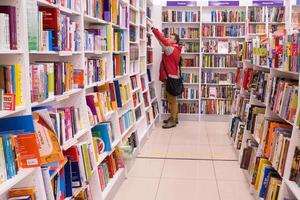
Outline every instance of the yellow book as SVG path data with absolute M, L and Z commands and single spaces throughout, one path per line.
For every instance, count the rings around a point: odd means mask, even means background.
M 112 38 L 112 33 L 111 26 L 109 25 L 105 26 L 107 27 L 107 50 L 110 51 L 112 50 L 112 44 L 111 46 Z
M 123 104 L 127 102 L 126 97 L 126 91 L 124 86 L 122 86 L 124 85 L 120 86 L 121 97 L 122 101 Z
M 94 152 L 96 163 L 98 163 L 99 157 L 98 153 L 96 152 L 98 152 L 97 145 L 97 139 L 93 137 L 93 146 L 94 150 L 95 154 Z
M 257 174 L 255 185 L 255 190 L 257 191 L 261 188 L 259 187 L 260 185 L 263 173 L 264 168 L 267 166 L 271 165 L 270 161 L 264 158 L 260 159 L 260 160 L 258 169 Z
M 17 107 L 22 105 L 22 89 L 21 72 L 21 66 L 20 64 L 16 64 L 14 65 L 15 69 L 15 74 L 16 95 L 15 93 L 16 99 L 16 105 Z

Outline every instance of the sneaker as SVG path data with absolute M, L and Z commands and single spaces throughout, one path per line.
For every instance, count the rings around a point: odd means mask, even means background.
M 170 119 L 171 121 L 171 117 L 170 117 L 167 119 L 163 120 L 163 123 L 167 123 Z M 178 124 L 178 117 L 176 120 L 176 124 Z
M 176 127 L 176 122 L 174 120 L 170 119 L 167 123 L 162 126 L 163 129 L 167 129 L 171 128 Z

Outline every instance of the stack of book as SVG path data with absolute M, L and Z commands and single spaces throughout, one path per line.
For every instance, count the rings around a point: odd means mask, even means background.
M 131 96 L 131 87 L 129 82 L 127 83 L 120 84 L 118 80 L 114 80 L 115 91 L 116 95 L 117 103 L 118 107 L 120 107 L 120 108 L 124 105 L 130 100 Z
M 267 93 L 267 83 L 269 79 L 269 73 L 268 73 L 261 71 L 256 71 L 256 69 L 253 73 L 251 80 L 251 94 L 253 97 L 254 98 L 263 103 L 266 101 Z
M 13 65 L 4 65 L 0 66 L 0 111 L 3 110 L 11 110 L 9 111 L 15 110 L 15 108 L 22 105 L 22 93 L 21 89 L 22 85 L 21 74 L 21 66 L 20 64 L 17 64 Z
M 200 49 L 200 45 L 199 42 L 185 42 L 183 52 L 190 53 L 196 53 L 200 52 L 199 47 Z
M 130 45 L 130 59 L 131 61 L 136 60 L 140 59 L 139 58 L 139 47 L 136 45 Z
M 117 24 L 117 20 L 119 11 L 118 10 L 119 8 L 117 4 L 117 1 L 109 1 L 95 0 L 97 1 L 91 0 L 84 0 L 83 4 L 84 6 L 84 13 L 92 17 L 98 18 L 102 20 L 104 20 L 108 22 L 113 22 L 111 23 Z
M 113 44 L 113 50 L 116 51 L 125 51 L 125 41 L 124 32 L 121 30 L 114 30 L 114 34 L 113 39 L 114 43 Z
M 285 21 L 285 7 L 270 7 L 268 10 L 268 16 L 269 22 L 283 22 L 284 19 Z
M 264 7 L 249 7 L 248 16 L 249 14 L 248 18 L 250 22 L 266 22 L 266 8 Z
M 182 60 L 182 67 L 199 67 L 199 56 L 190 56 L 186 57 L 183 57 Z

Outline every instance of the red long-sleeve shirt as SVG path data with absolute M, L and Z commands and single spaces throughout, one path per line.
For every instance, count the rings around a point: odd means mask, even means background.
M 161 81 L 167 80 L 167 76 L 164 69 L 163 68 L 163 61 L 164 61 L 166 69 L 170 77 L 174 78 L 178 78 L 179 76 L 179 65 L 181 53 L 181 49 L 183 48 L 177 44 L 172 42 L 166 38 L 164 36 L 158 29 L 154 28 L 153 27 L 152 31 L 159 42 L 163 49 L 163 51 L 162 60 L 160 64 L 159 79 Z

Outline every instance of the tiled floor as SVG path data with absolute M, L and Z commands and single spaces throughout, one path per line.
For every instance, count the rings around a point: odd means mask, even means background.
M 180 122 L 179 126 L 173 129 L 164 130 L 159 127 L 155 129 L 136 160 L 134 165 L 129 173 L 127 178 L 122 185 L 114 200 L 180 200 L 184 199 L 191 200 L 252 200 L 248 187 L 243 174 L 236 160 L 236 155 L 226 134 L 229 123 L 217 122 Z

